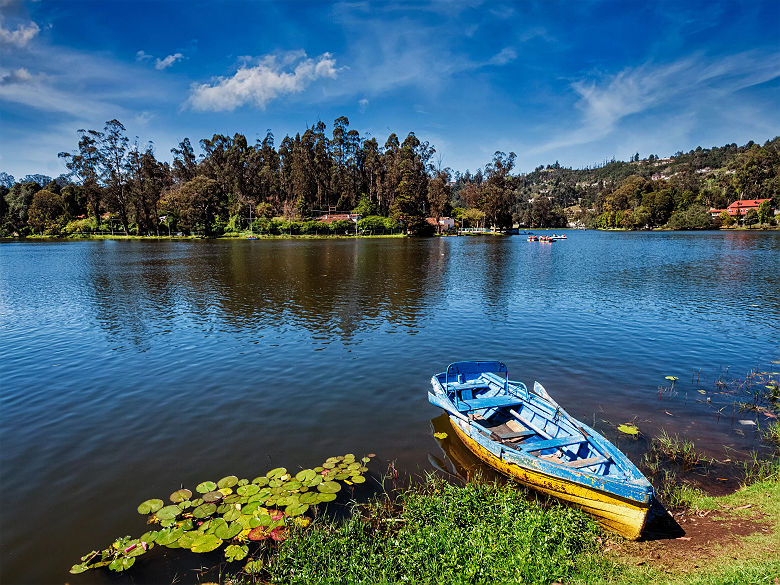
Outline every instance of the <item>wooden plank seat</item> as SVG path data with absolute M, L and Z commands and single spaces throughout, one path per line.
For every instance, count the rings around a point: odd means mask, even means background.
M 498 437 L 502 440 L 517 440 L 526 438 L 537 434 L 534 430 L 523 430 L 521 431 L 502 433 L 496 433 Z
M 480 398 L 476 398 L 468 400 L 462 400 L 458 402 L 458 409 L 462 412 L 477 410 L 515 406 L 523 403 L 522 399 L 504 395 L 500 396 Z
M 567 437 L 559 437 L 537 442 L 531 443 L 523 446 L 523 450 L 530 452 L 532 452 L 554 448 L 557 448 L 584 442 L 584 436 L 569 436 Z
M 563 463 L 564 466 L 577 469 L 607 462 L 609 460 L 601 456 L 596 456 L 588 458 Z

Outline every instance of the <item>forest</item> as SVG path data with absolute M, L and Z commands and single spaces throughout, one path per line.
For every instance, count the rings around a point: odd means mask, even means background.
M 150 236 L 187 235 L 218 236 L 236 234 L 250 230 L 263 234 L 329 234 L 341 232 L 431 234 L 435 230 L 426 218 L 454 217 L 460 226 L 502 229 L 510 227 L 540 228 L 573 226 L 606 229 L 710 229 L 735 222 L 727 214 L 713 219 L 708 211 L 744 198 L 769 198 L 772 202 L 740 220 L 746 225 L 777 225 L 770 208 L 780 204 L 780 136 L 759 145 L 753 142 L 679 152 L 667 158 L 636 153 L 628 162 L 613 160 L 586 169 L 563 168 L 557 161 L 527 173 L 514 173 L 516 154 L 496 152 L 491 160 L 473 173 L 442 168 L 434 147 L 411 132 L 402 140 L 392 132 L 383 144 L 350 128 L 348 117 L 337 117 L 330 132 L 323 121 L 276 144 L 272 131 L 251 145 L 243 134 L 200 139 L 197 153 L 188 137 L 171 150 L 171 162 L 158 159 L 153 144 L 130 139 L 120 120 L 107 121 L 102 130 L 77 130 L 72 151 L 58 154 L 69 171 L 54 179 L 43 175 L 28 175 L 20 180 L 0 171 L 0 237 L 55 236 L 87 236 L 98 233 Z M 318 219 L 325 213 L 358 213 L 362 218 L 357 225 L 348 220 L 329 224 Z

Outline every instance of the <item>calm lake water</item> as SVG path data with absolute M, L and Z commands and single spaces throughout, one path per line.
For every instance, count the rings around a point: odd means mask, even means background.
M 715 456 L 743 453 L 756 446 L 756 433 L 733 418 L 729 399 L 713 393 L 709 405 L 696 389 L 714 390 L 717 377 L 740 377 L 752 369 L 779 369 L 780 319 L 780 233 L 610 233 L 569 231 L 568 240 L 551 244 L 529 243 L 522 237 L 473 237 L 425 239 L 5 243 L 0 246 L 0 460 L 4 491 L 0 522 L 0 583 L 118 582 L 116 576 L 100 571 L 73 577 L 66 572 L 80 556 L 125 534 L 140 535 L 146 528 L 135 508 L 141 501 L 229 474 L 251 478 L 276 466 L 314 466 L 333 454 L 372 452 L 410 474 L 431 469 L 430 456 L 444 456 L 432 434 L 432 419 L 440 413 L 426 402 L 430 377 L 454 360 L 491 357 L 507 362 L 511 377 L 529 384 L 538 379 L 571 413 L 615 438 L 614 425 L 633 420 L 648 437 L 662 429 L 686 435 Z M 674 393 L 658 396 L 667 375 L 679 376 Z M 620 443 L 636 460 L 642 452 Z

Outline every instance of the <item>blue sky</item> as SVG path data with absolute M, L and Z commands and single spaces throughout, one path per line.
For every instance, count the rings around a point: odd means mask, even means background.
M 383 143 L 391 131 L 403 138 L 410 130 L 437 147 L 436 163 L 462 171 L 485 166 L 496 150 L 517 152 L 517 172 L 554 162 L 577 167 L 652 153 L 662 156 L 695 147 L 766 140 L 780 134 L 780 1 L 685 2 L 479 2 L 238 2 L 81 0 L 72 2 L 0 0 L 0 169 L 19 178 L 29 172 L 56 175 L 65 170 L 56 153 L 76 148 L 78 128 L 101 129 L 105 121 L 117 117 L 141 143 L 153 141 L 159 158 L 170 160 L 169 149 L 186 136 L 193 142 L 216 133 L 244 133 L 251 142 L 271 129 L 278 140 L 323 120 L 330 129 L 336 116 L 347 115 L 353 128 Z

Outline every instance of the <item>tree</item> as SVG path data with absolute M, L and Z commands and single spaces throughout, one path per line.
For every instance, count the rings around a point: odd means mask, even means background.
M 29 222 L 33 229 L 41 233 L 59 233 L 62 228 L 67 222 L 66 206 L 61 196 L 50 191 L 46 190 L 40 190 L 33 195 L 28 214 L 29 218 Z
M 735 223 L 735 219 L 725 210 L 720 213 L 721 225 L 725 227 L 730 227 Z
M 428 182 L 428 190 L 427 197 L 430 216 L 435 218 L 437 225 L 437 232 L 441 227 L 438 222 L 440 218 L 449 212 L 451 191 L 450 190 L 448 173 L 441 171 Z
M 92 130 L 79 129 L 78 152 L 74 154 L 63 152 L 59 153 L 59 157 L 64 159 L 71 176 L 75 176 L 82 188 L 83 194 L 87 202 L 88 211 L 93 215 L 96 228 L 100 227 L 101 217 L 102 192 L 99 184 L 101 159 L 99 149 L 99 145 L 103 138 L 102 133 Z
M 131 194 L 127 187 L 128 180 L 126 168 L 127 164 L 126 158 L 129 146 L 129 140 L 125 134 L 125 128 L 118 120 L 114 119 L 106 122 L 98 147 L 100 165 L 102 172 L 102 179 L 105 185 L 107 206 L 109 210 L 118 214 L 125 235 L 129 235 L 129 231 L 131 204 Z
M 200 175 L 190 181 L 171 190 L 160 202 L 161 208 L 176 217 L 178 228 L 184 231 L 192 232 L 200 226 L 206 236 L 211 235 L 216 214 L 219 204 L 220 187 L 217 181 L 204 176 Z
M 759 223 L 759 215 L 755 209 L 750 209 L 745 215 L 743 219 L 743 224 L 747 226 L 751 226 Z
M 764 224 L 768 224 L 772 213 L 771 205 L 769 200 L 764 200 L 759 206 L 757 212 L 758 219 L 759 223 Z

